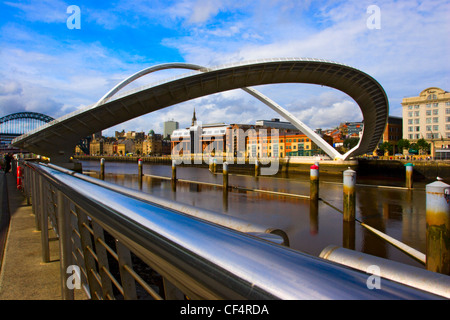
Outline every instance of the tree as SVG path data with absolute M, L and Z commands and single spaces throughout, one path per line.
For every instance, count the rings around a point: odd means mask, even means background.
M 391 143 L 387 141 L 384 142 L 379 146 L 380 152 L 381 150 L 384 155 L 386 152 L 391 153 L 393 149 L 393 147 Z
M 360 139 L 358 138 L 348 138 L 344 140 L 343 145 L 345 148 L 350 149 L 356 146 Z
M 422 138 L 417 141 L 417 145 L 418 149 L 424 153 L 428 153 L 430 150 L 431 145 L 428 143 L 427 143 L 425 139 Z
M 399 140 L 398 140 L 397 144 L 399 152 L 401 152 L 402 153 L 404 149 L 409 149 L 411 145 L 410 141 L 406 139 L 401 139 Z

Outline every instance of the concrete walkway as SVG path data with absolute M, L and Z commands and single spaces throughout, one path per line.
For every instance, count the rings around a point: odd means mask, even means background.
M 12 173 L 6 173 L 6 180 L 3 171 L 0 174 L 0 193 L 1 191 L 0 201 L 9 200 L 10 225 L 6 237 L 6 243 L 3 255 L 3 259 L 0 263 L 0 300 L 61 300 L 60 278 L 59 245 L 57 240 L 50 242 L 50 263 L 42 263 L 40 232 L 36 230 L 34 214 L 32 212 L 32 207 L 26 204 L 26 200 L 22 193 L 16 189 L 15 178 Z M 1 207 L 2 209 L 1 216 L 6 215 L 3 208 L 7 207 L 4 202 Z M 7 190 L 2 186 L 6 183 Z

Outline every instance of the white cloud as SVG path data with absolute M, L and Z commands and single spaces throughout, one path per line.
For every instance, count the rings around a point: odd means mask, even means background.
M 426 87 L 435 86 L 450 90 L 448 55 L 450 48 L 448 19 L 450 8 L 445 0 L 411 1 L 377 1 L 381 10 L 381 30 L 371 30 L 366 27 L 367 9 L 374 1 L 280 1 L 272 0 L 250 1 L 219 0 L 203 1 L 192 0 L 170 1 L 119 0 L 109 4 L 97 4 L 98 8 L 80 5 L 82 9 L 83 29 L 89 23 L 100 25 L 113 35 L 113 29 L 126 26 L 132 38 L 134 32 L 152 25 L 162 26 L 171 32 L 161 35 L 151 33 L 146 41 L 152 41 L 162 46 L 154 49 L 176 50 L 186 62 L 209 66 L 252 59 L 282 57 L 315 57 L 341 62 L 355 67 L 373 76 L 385 89 L 391 102 L 391 114 L 399 115 L 401 98 L 416 95 Z M 32 97 L 36 96 L 35 103 L 45 105 L 50 115 L 61 115 L 94 102 L 119 81 L 148 65 L 154 52 L 142 52 L 139 43 L 133 43 L 133 53 L 127 54 L 125 48 L 121 51 L 121 38 L 114 41 L 115 47 L 107 47 L 99 41 L 70 40 L 12 23 L 3 24 L 0 35 L 0 73 L 5 76 L 0 83 L 1 112 L 13 107 L 30 109 Z M 185 126 L 189 125 L 193 107 L 204 122 L 247 122 L 279 116 L 252 98 L 235 90 L 186 102 L 120 125 L 122 128 L 162 129 L 162 121 L 172 118 Z M 353 100 L 337 91 L 309 86 L 275 85 L 260 87 L 261 91 L 292 112 L 311 127 L 333 127 L 344 121 L 360 121 L 360 112 Z M 10 7 L 18 8 L 24 19 L 49 23 L 65 22 L 67 3 L 57 0 L 47 0 L 39 2 L 5 2 Z M 175 72 L 163 72 L 141 79 L 124 90 L 172 76 Z M 168 56 L 166 62 L 171 62 L 172 56 Z
M 41 0 L 39 1 L 8 2 L 10 1 L 4 2 L 6 5 L 20 9 L 26 19 L 30 21 L 38 21 L 48 23 L 57 23 L 66 22 L 68 15 L 66 12 L 67 7 L 69 6 L 66 2 L 58 0 Z

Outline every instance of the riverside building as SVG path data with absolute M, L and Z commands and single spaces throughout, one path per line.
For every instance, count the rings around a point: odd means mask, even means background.
M 416 97 L 407 97 L 402 100 L 403 114 L 403 138 L 409 140 L 413 143 L 422 138 L 426 140 L 431 146 L 431 157 L 438 159 L 450 159 L 450 93 L 442 89 L 435 87 L 431 87 L 424 90 Z

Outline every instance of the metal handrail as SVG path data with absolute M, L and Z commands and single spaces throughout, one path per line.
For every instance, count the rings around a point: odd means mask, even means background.
M 74 208 L 79 227 L 80 242 L 87 244 L 81 251 L 86 264 L 84 277 L 92 298 L 103 297 L 102 293 L 112 291 L 104 288 L 107 266 L 101 259 L 102 252 L 96 246 L 99 226 L 116 238 L 118 245 L 118 260 L 122 270 L 130 267 L 131 261 L 129 254 L 122 254 L 125 246 L 190 299 L 415 299 L 435 299 L 440 297 L 385 279 L 380 290 L 370 290 L 367 285 L 368 274 L 335 264 L 250 235 L 209 222 L 111 190 L 41 164 L 29 163 L 26 173 L 32 175 L 25 180 L 35 182 L 31 191 L 37 201 L 42 230 L 45 230 L 46 210 L 42 210 L 48 201 L 41 195 L 49 188 L 53 188 L 52 196 L 56 198 L 57 223 L 60 242 L 67 245 L 67 232 L 65 223 L 74 217 L 68 209 L 67 200 Z M 91 243 L 92 234 L 82 228 L 82 224 L 92 224 L 95 244 Z M 69 263 L 67 253 L 74 254 L 65 247 L 61 261 L 65 263 L 61 270 Z M 125 296 L 133 286 L 121 284 Z M 98 262 L 90 262 L 94 250 Z M 36 190 L 37 180 L 41 186 L 41 190 Z M 132 298 L 137 295 L 127 294 Z

